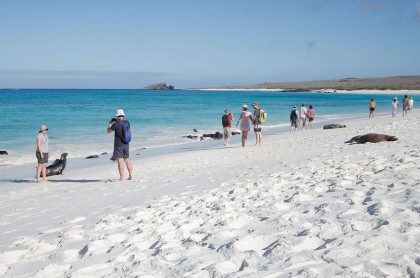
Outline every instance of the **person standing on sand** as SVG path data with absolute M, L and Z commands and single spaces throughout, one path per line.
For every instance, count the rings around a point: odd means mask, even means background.
M 37 137 L 36 138 L 37 147 L 36 151 L 36 155 L 38 162 L 36 181 L 39 183 L 41 174 L 42 173 L 44 182 L 45 181 L 47 181 L 46 169 L 48 161 L 49 155 L 49 140 L 47 134 L 48 129 L 46 125 L 41 125 L 39 129 L 39 133 Z
M 313 122 L 315 114 L 315 111 L 312 105 L 309 105 L 309 109 L 307 113 L 308 121 L 309 121 L 308 128 L 308 129 L 312 129 L 313 127 Z
M 397 110 L 399 105 L 398 104 L 397 96 L 396 98 L 395 96 L 392 102 L 392 117 L 395 117 L 396 115 Z
M 230 112 L 230 110 L 226 109 L 224 110 L 224 114 L 222 117 L 223 132 L 224 142 L 224 146 L 228 146 L 232 134 L 231 129 L 231 123 L 234 119 L 233 113 L 232 115 Z
M 410 114 L 412 110 L 413 110 L 414 102 L 414 101 L 412 97 L 410 97 L 409 104 L 409 109 L 408 107 Z
M 369 104 L 369 119 L 374 117 L 374 112 L 376 108 L 376 103 L 372 97 Z
M 404 97 L 402 101 L 403 109 L 403 116 L 407 115 L 407 114 L 409 107 L 409 100 L 407 95 L 404 95 Z
M 110 133 L 115 132 L 114 141 L 114 148 L 113 157 L 117 159 L 118 164 L 118 168 L 120 176 L 120 181 L 124 181 L 124 161 L 128 170 L 129 174 L 128 180 L 132 180 L 132 166 L 131 162 L 129 158 L 129 143 L 125 143 L 122 141 L 123 133 L 123 122 L 128 122 L 129 127 L 129 122 L 125 120 L 125 115 L 123 109 L 116 109 L 116 119 L 114 118 L 110 121 L 106 132 Z
M 300 119 L 301 129 L 303 130 L 305 128 L 307 113 L 307 107 L 306 109 L 305 104 L 302 104 L 302 105 L 300 113 Z
M 291 128 L 290 132 L 295 131 L 297 130 L 298 126 L 297 124 L 298 120 L 297 108 L 298 107 L 294 106 L 290 114 L 290 118 Z
M 252 105 L 254 109 L 254 114 L 252 120 L 254 126 L 254 130 L 256 137 L 256 145 L 261 145 L 262 135 L 262 131 L 260 119 L 260 110 L 259 106 L 257 102 L 254 102 Z
M 248 110 L 248 107 L 245 103 L 242 107 L 242 111 L 239 119 L 237 123 L 236 124 L 237 127 L 240 121 L 241 123 L 240 128 L 242 135 L 242 147 L 245 147 L 245 145 L 247 138 L 248 133 L 250 130 L 250 123 L 252 115 Z

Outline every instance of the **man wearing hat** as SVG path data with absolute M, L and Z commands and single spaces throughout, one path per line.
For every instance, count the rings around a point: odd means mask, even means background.
M 254 109 L 254 114 L 252 120 L 254 126 L 254 130 L 256 137 L 256 145 L 260 145 L 261 144 L 262 136 L 262 131 L 260 119 L 260 110 L 259 106 L 257 102 L 253 102 L 252 105 Z
M 298 126 L 298 116 L 297 107 L 295 106 L 293 106 L 293 108 L 290 114 L 291 130 L 292 131 L 296 131 Z
M 38 161 L 37 174 L 37 182 L 41 181 L 40 180 L 41 173 L 42 173 L 44 182 L 45 181 L 47 181 L 46 169 L 48 161 L 49 153 L 49 144 L 48 146 L 49 140 L 47 134 L 48 129 L 46 125 L 41 125 L 39 129 L 39 133 L 36 139 L 37 146 L 36 155 Z
M 124 174 L 124 161 L 128 170 L 129 174 L 128 180 L 132 180 L 132 166 L 131 162 L 129 158 L 129 143 L 122 142 L 123 132 L 123 122 L 127 122 L 129 127 L 129 122 L 125 119 L 125 115 L 123 109 L 116 109 L 116 119 L 114 118 L 110 121 L 108 126 L 107 133 L 115 132 L 114 141 L 114 147 L 113 158 L 117 159 L 118 164 L 118 168 L 120 176 L 120 181 L 123 181 L 125 179 Z
M 233 113 L 232 115 L 230 112 L 230 110 L 226 109 L 224 110 L 224 114 L 222 117 L 223 132 L 224 140 L 224 146 L 228 146 L 231 135 L 231 123 L 234 119 Z

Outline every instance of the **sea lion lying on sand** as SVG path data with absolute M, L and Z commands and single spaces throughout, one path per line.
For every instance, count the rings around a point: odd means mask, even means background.
M 330 129 L 341 128 L 345 128 L 346 126 L 347 125 L 337 124 L 327 124 L 329 125 L 325 125 L 324 124 L 323 129 Z
M 381 142 L 386 141 L 397 141 L 398 139 L 397 137 L 389 135 L 384 134 L 370 133 L 369 134 L 356 136 L 344 143 L 354 144 L 355 143 L 363 144 L 368 142 L 373 143 Z
M 65 168 L 67 160 L 67 157 L 68 153 L 63 153 L 60 159 L 56 159 L 52 164 L 46 167 L 46 172 L 47 176 L 50 176 L 62 174 Z

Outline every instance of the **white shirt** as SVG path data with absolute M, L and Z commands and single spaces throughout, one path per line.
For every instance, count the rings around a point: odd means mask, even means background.
M 302 118 L 306 117 L 307 112 L 307 108 L 303 106 L 301 108 L 301 115 L 300 113 L 301 117 L 304 117 Z

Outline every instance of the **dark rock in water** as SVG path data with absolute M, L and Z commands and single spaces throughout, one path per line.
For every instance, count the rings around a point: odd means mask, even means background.
M 193 131 L 197 133 L 199 131 L 197 129 L 193 129 Z
M 102 152 L 104 153 L 101 153 L 101 155 L 105 155 L 109 153 L 106 152 Z
M 86 159 L 100 158 L 99 157 L 98 155 L 90 155 L 92 156 L 87 156 Z
M 8 155 L 8 152 L 3 150 L 0 150 L 0 155 Z
M 196 135 L 186 135 L 188 136 L 183 136 L 183 138 L 196 139 L 199 137 Z
M 242 132 L 236 131 L 232 131 L 232 135 L 240 135 L 241 133 Z
M 203 137 L 207 137 L 215 139 L 221 139 L 223 138 L 223 134 L 219 132 L 217 132 L 213 134 L 203 134 Z

